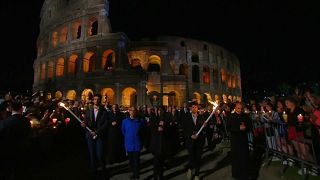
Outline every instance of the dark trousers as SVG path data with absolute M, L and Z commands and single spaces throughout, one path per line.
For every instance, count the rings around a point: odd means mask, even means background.
M 105 168 L 104 153 L 104 146 L 103 139 L 99 138 L 95 139 L 89 138 L 87 138 L 87 141 L 89 153 L 90 163 L 91 171 L 94 172 L 96 171 L 99 166 L 103 169 Z
M 154 155 L 154 162 L 153 160 L 154 166 L 154 180 L 163 180 L 163 171 L 164 161 L 165 159 L 163 155 Z
M 133 177 L 134 179 L 139 178 L 139 170 L 140 156 L 140 152 L 138 151 L 131 151 L 133 152 L 128 152 L 129 164 L 133 174 Z
M 209 128 L 211 129 L 207 129 L 206 133 L 206 137 L 208 145 L 209 150 L 213 150 L 214 146 L 213 141 L 213 129 Z
M 203 143 L 199 142 L 201 141 L 196 141 L 188 140 L 187 144 L 186 144 L 188 152 L 189 157 L 188 168 L 191 169 L 195 168 L 195 176 L 197 176 L 199 175 L 201 159 L 203 147 Z

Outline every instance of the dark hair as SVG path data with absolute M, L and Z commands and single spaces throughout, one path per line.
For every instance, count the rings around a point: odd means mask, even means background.
M 274 106 L 273 105 L 271 102 L 267 102 L 267 104 L 265 105 L 267 105 L 273 109 Z
M 98 97 L 101 101 L 102 97 L 100 94 L 99 94 L 95 94 L 94 97 Z
M 296 106 L 298 103 L 298 101 L 296 100 L 297 99 L 291 96 L 288 97 L 284 100 L 289 101 L 295 104 Z
M 189 106 L 194 106 L 192 105 L 196 106 L 200 106 L 199 105 L 196 101 L 192 101 L 194 102 L 191 102 Z
M 11 107 L 13 111 L 19 111 L 22 107 L 22 103 L 19 101 L 14 101 L 11 103 Z

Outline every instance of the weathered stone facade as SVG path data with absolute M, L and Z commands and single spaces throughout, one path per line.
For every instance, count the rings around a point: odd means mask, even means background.
M 108 17 L 109 11 L 109 4 L 107 0 L 46 0 L 41 11 L 40 33 L 38 39 L 38 56 L 34 63 L 34 91 L 43 91 L 51 94 L 57 98 L 64 98 L 72 100 L 87 100 L 93 93 L 100 93 L 108 102 L 128 106 L 132 105 L 155 104 L 174 105 L 181 106 L 188 100 L 206 101 L 208 99 L 224 101 L 228 99 L 232 101 L 241 100 L 241 86 L 240 65 L 236 56 L 220 46 L 202 41 L 178 37 L 162 36 L 152 39 L 146 39 L 136 42 L 130 41 L 124 33 L 112 33 Z

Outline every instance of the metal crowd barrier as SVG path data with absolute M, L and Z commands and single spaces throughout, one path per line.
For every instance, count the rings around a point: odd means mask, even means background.
M 266 160 L 269 160 L 266 166 L 270 165 L 274 157 L 279 158 L 282 162 L 286 161 L 287 162 L 284 166 L 282 173 L 284 174 L 289 167 L 290 160 L 293 160 L 294 165 L 301 168 L 304 179 L 308 179 L 308 174 L 307 172 L 313 169 L 317 169 L 319 171 L 320 167 L 317 163 L 317 159 L 314 145 L 311 139 L 306 139 L 304 136 L 298 140 L 307 146 L 303 149 L 312 155 L 312 160 L 310 161 L 300 158 L 295 155 L 291 155 L 287 152 L 289 152 L 289 146 L 292 146 L 292 150 L 295 148 L 288 139 L 288 129 L 286 124 L 273 124 L 269 123 L 269 127 L 265 126 L 264 130 L 264 134 L 266 143 Z M 310 147 L 311 151 L 306 148 L 308 146 Z M 250 139 L 248 133 L 249 143 L 251 139 Z M 306 173 L 304 170 L 306 167 Z

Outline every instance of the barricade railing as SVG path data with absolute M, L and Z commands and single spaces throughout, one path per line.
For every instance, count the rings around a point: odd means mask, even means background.
M 269 166 L 271 162 L 274 158 L 279 158 L 283 163 L 284 167 L 282 173 L 284 174 L 288 168 L 291 164 L 301 168 L 302 174 L 305 180 L 308 178 L 308 173 L 314 170 L 319 171 L 320 167 L 317 161 L 317 156 L 315 148 L 314 144 L 312 140 L 305 137 L 303 132 L 303 136 L 297 136 L 298 133 L 294 126 L 293 128 L 295 136 L 292 140 L 288 140 L 288 128 L 286 123 L 279 124 L 269 123 L 264 125 L 264 131 L 266 151 L 267 166 Z M 308 159 L 307 158 L 303 159 L 294 153 L 297 150 L 293 150 L 296 148 L 293 144 L 296 143 L 302 143 L 304 146 L 297 145 L 305 149 L 299 149 L 310 155 Z

